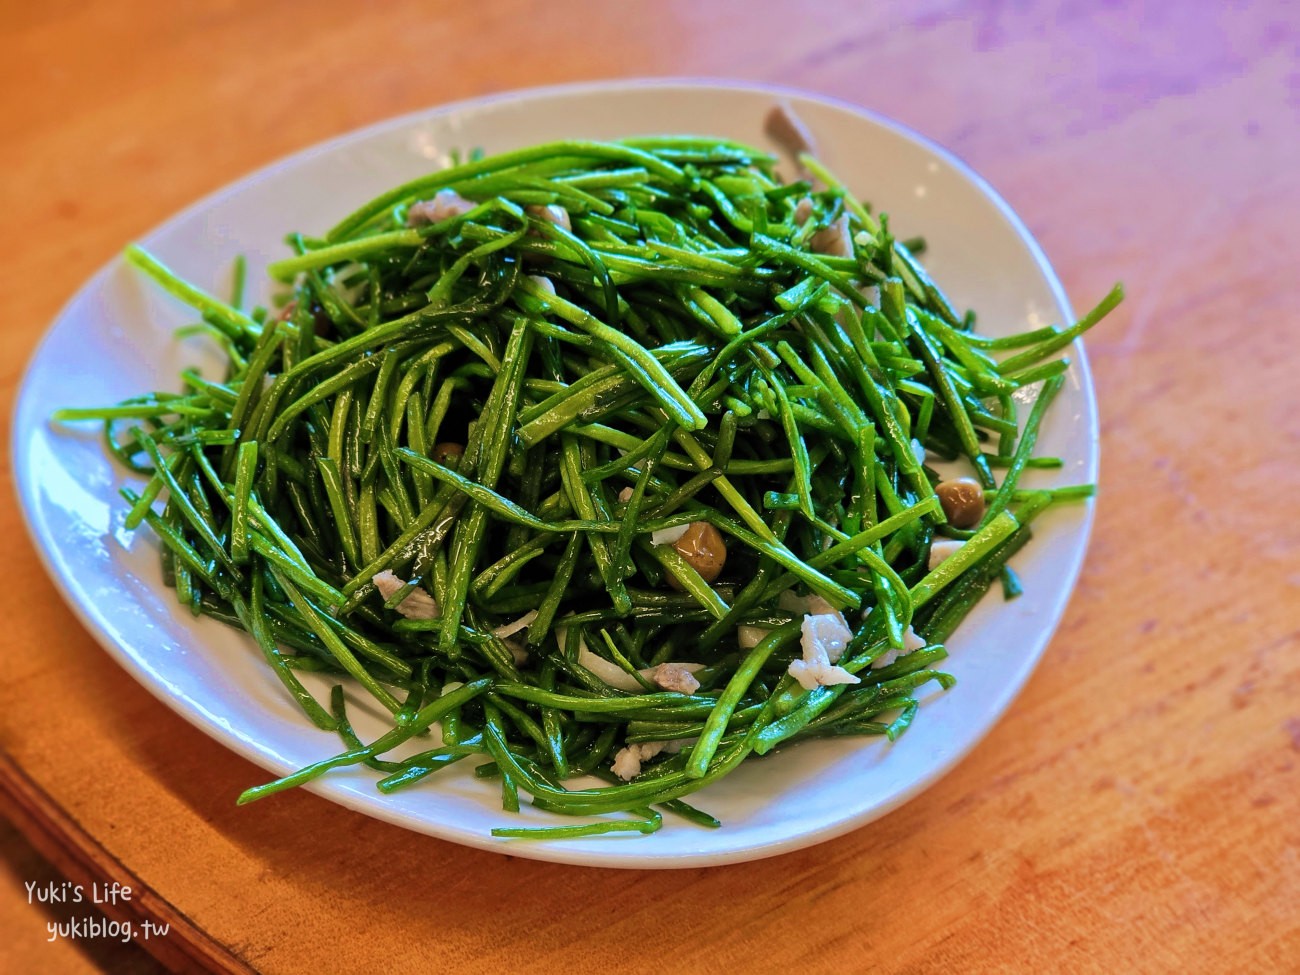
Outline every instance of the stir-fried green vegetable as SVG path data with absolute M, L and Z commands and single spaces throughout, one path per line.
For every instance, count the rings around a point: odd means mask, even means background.
M 819 735 L 900 735 L 917 712 L 916 689 L 932 681 L 948 687 L 942 643 L 997 580 L 1011 599 L 1021 584 L 1007 564 L 1047 506 L 1088 496 L 1092 489 L 1021 490 L 1022 471 L 1059 462 L 1031 454 L 1067 360 L 1050 358 L 1120 301 L 1119 287 L 1076 326 L 990 340 L 973 334 L 973 316 L 959 317 L 906 247 L 811 159 L 818 185 L 779 182 L 769 157 L 743 144 L 668 136 L 612 143 L 562 142 L 470 161 L 384 193 L 320 238 L 290 236 L 291 255 L 268 269 L 293 295 L 277 315 L 210 296 L 134 246 L 126 259 L 195 310 L 230 362 L 219 380 L 186 370 L 181 393 L 151 393 L 106 409 L 65 409 L 59 420 L 105 420 L 110 450 L 148 480 L 127 496 L 129 528 L 148 523 L 161 540 L 164 577 L 186 606 L 247 631 L 310 721 L 343 737 L 343 753 L 243 795 L 247 802 L 360 762 L 382 771 L 381 792 L 406 788 L 467 757 L 500 783 L 505 808 L 518 809 L 521 790 L 540 808 L 572 815 L 630 812 L 631 817 L 498 835 L 560 837 L 658 829 L 662 810 L 708 826 L 716 821 L 680 801 L 756 754 Z M 350 677 L 392 715 L 392 730 L 367 745 L 352 731 L 338 687 L 327 709 L 299 681 L 303 671 Z M 940 486 L 926 455 L 964 461 L 977 485 Z M 1022 424 L 1012 393 L 1035 381 L 1043 385 Z M 828 659 L 813 630 L 828 621 L 845 629 Z M 430 746 L 412 757 L 391 758 L 394 748 L 417 739 Z M 590 773 L 610 785 L 571 789 L 565 782 Z

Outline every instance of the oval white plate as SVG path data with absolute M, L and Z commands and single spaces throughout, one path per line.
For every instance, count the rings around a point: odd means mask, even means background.
M 930 247 L 924 262 L 960 308 L 975 307 L 984 333 L 997 334 L 1072 318 L 1061 286 L 1024 226 L 987 184 L 938 146 L 861 109 L 793 92 L 726 83 L 669 81 L 565 87 L 476 100 L 395 119 L 299 153 L 201 201 L 141 241 L 184 275 L 218 294 L 226 294 L 233 258 L 247 255 L 252 301 L 264 301 L 262 268 L 284 252 L 286 231 L 321 232 L 354 207 L 398 183 L 448 163 L 448 152 L 479 147 L 491 152 L 562 138 L 607 138 L 663 132 L 711 134 L 766 145 L 762 119 L 775 97 L 788 97 L 819 139 L 824 159 L 857 194 L 890 214 L 898 236 L 925 235 Z M 175 340 L 172 331 L 193 317 L 117 259 L 98 273 L 58 316 L 28 367 L 15 412 L 13 454 L 21 501 L 37 548 L 71 606 L 107 650 L 164 703 L 215 738 L 278 776 L 339 751 L 340 742 L 303 719 L 244 634 L 182 610 L 161 582 L 156 546 L 148 532 L 124 532 L 118 486 L 138 480 L 106 460 L 97 431 L 54 429 L 47 418 L 57 407 L 106 404 L 146 390 L 176 388 L 178 371 L 209 356 L 202 342 Z M 1024 684 L 1059 621 L 1081 565 L 1092 515 L 1091 504 L 1046 517 L 1031 546 L 1015 560 L 1027 592 L 1011 604 L 992 593 L 950 642 L 953 691 L 927 695 L 913 728 L 893 746 L 880 739 L 812 742 L 746 764 L 729 778 L 691 799 L 725 823 L 711 831 L 668 818 L 660 832 L 647 837 L 625 834 L 561 842 L 497 841 L 491 827 L 556 821 L 528 807 L 520 817 L 502 812 L 498 787 L 472 779 L 466 762 L 414 789 L 383 798 L 365 768 L 330 775 L 312 787 L 323 796 L 379 819 L 472 846 L 547 860 L 626 867 L 701 866 L 768 856 L 828 839 L 882 816 L 937 780 L 984 736 Z M 1040 439 L 1040 452 L 1064 457 L 1065 468 L 1035 483 L 1076 483 L 1096 480 L 1096 407 L 1082 347 L 1074 348 L 1074 366 Z M 381 733 L 377 715 L 356 711 L 358 730 L 366 739 Z

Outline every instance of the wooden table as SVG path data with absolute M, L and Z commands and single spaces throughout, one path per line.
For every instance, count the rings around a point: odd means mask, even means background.
M 748 865 L 657 874 L 554 866 L 472 851 L 383 825 L 306 794 L 238 810 L 233 797 L 262 774 L 167 711 L 99 650 L 55 594 L 21 528 L 9 478 L 4 478 L 0 719 L 0 794 L 13 821 L 76 882 L 125 877 L 138 891 L 128 910 L 174 924 L 145 947 L 173 967 L 244 971 L 779 971 L 1294 971 L 1300 969 L 1300 412 L 1294 262 L 1300 250 L 1299 21 L 1283 4 L 1043 4 L 917 2 L 886 11 L 854 2 L 750 2 L 389 4 L 386 13 L 335 0 L 304 4 L 253 2 L 99 4 L 59 0 L 12 7 L 0 21 L 0 126 L 7 148 L 0 192 L 6 320 L 0 336 L 6 427 L 20 370 L 46 325 L 75 287 L 126 243 L 189 201 L 287 152 L 380 118 L 453 99 L 520 86 L 613 76 L 710 75 L 773 81 L 840 96 L 888 114 L 951 147 L 999 188 L 1037 234 L 1079 307 L 1124 278 L 1131 300 L 1088 339 L 1102 408 L 1103 464 L 1097 528 L 1079 589 L 1040 669 L 1003 722 L 956 771 L 898 812 L 836 843 Z M 46 870 L 12 839 L 0 917 L 0 970 L 120 970 L 127 962 L 83 942 L 46 942 L 47 910 L 26 904 L 21 883 Z

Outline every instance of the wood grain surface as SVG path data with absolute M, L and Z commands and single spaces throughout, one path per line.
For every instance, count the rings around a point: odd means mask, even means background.
M 990 736 L 951 775 L 895 813 L 834 843 L 743 866 L 658 873 L 562 867 L 472 851 L 375 822 L 304 793 L 240 810 L 234 796 L 264 775 L 167 711 L 98 648 L 56 595 L 21 527 L 6 454 L 0 522 L 0 721 L 5 811 L 61 869 L 129 875 L 152 899 L 137 908 L 184 920 L 172 944 L 144 946 L 175 968 L 291 972 L 436 971 L 1215 972 L 1300 970 L 1300 416 L 1296 257 L 1300 250 L 1300 17 L 1291 3 L 844 2 L 474 3 L 201 3 L 7 3 L 0 24 L 0 124 L 6 148 L 0 190 L 0 281 L 6 310 L 0 345 L 5 430 L 22 367 L 57 309 L 100 264 L 179 207 L 285 153 L 387 116 L 477 94 L 571 80 L 648 75 L 703 75 L 772 81 L 838 96 L 887 114 L 952 148 L 1001 190 L 1045 247 L 1077 307 L 1090 305 L 1116 279 L 1126 280 L 1130 301 L 1088 339 L 1103 417 L 1101 495 L 1091 552 L 1063 626 L 1025 692 Z M 0 971 L 122 970 L 122 959 L 46 940 L 46 913 L 11 889 L 0 895 Z M 17 886 L 49 870 L 2 833 L 10 864 L 0 882 Z

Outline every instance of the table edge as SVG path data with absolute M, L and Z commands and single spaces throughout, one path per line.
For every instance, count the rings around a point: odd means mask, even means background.
M 136 944 L 171 971 L 223 975 L 256 975 L 256 971 L 150 886 L 92 836 L 6 752 L 0 748 L 0 804 L 18 832 L 68 880 L 85 888 L 92 884 L 130 886 L 132 899 L 97 906 L 111 920 L 131 924 L 134 931 L 141 931 L 143 922 L 170 925 L 167 937 L 134 940 Z

